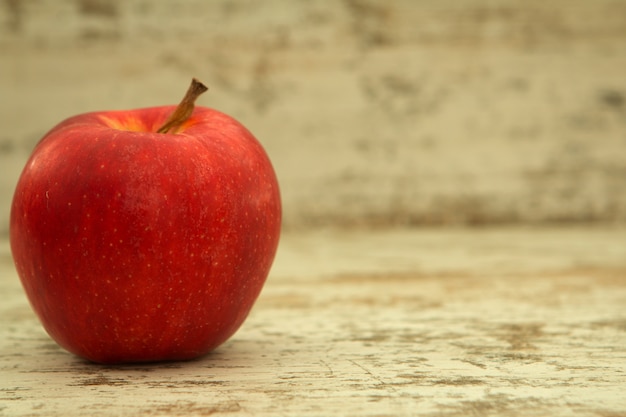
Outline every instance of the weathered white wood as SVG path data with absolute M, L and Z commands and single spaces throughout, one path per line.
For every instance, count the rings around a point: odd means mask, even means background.
M 33 143 L 63 119 L 87 111 L 133 108 L 177 103 L 193 75 L 211 87 L 197 104 L 216 108 L 241 120 L 262 142 L 276 168 L 283 198 L 285 226 L 376 224 L 438 224 L 557 221 L 626 221 L 626 113 L 626 0 L 361 0 L 341 1 L 241 0 L 176 2 L 136 0 L 0 0 L 0 234 L 7 231 L 10 196 Z
M 489 415 L 508 416 L 618 416 L 626 412 L 626 230 L 590 229 L 537 230 L 529 229 L 502 229 L 494 230 L 426 230 L 371 232 L 325 232 L 285 235 L 271 277 L 249 320 L 231 340 L 208 357 L 193 362 L 111 367 L 88 364 L 61 350 L 48 338 L 30 310 L 12 266 L 6 241 L 2 243 L 0 267 L 0 316 L 0 415 L 19 416 L 252 415 L 256 416 L 315 415 L 403 416 L 408 415 L 455 416 Z

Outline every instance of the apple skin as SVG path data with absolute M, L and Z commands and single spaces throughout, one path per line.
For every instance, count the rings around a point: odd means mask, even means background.
M 136 110 L 86 113 L 65 120 L 45 135 L 35 148 L 18 181 L 12 203 L 10 222 L 10 243 L 15 266 L 30 303 L 49 335 L 63 348 L 83 358 L 100 363 L 117 363 L 186 360 L 202 356 L 226 341 L 241 326 L 263 288 L 277 249 L 281 224 L 281 204 L 277 178 L 265 151 L 251 133 L 233 118 L 210 108 L 197 107 L 177 133 L 154 133 L 176 106 L 164 106 Z

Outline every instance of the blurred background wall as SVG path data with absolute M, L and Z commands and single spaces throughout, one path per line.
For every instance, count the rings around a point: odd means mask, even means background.
M 579 222 L 617 223 L 626 221 L 626 0 L 466 0 L 376 0 L 314 1 L 279 0 L 169 1 L 129 0 L 0 0 L 0 234 L 7 235 L 9 206 L 16 180 L 31 149 L 46 131 L 68 116 L 93 110 L 120 109 L 177 103 L 193 75 L 211 87 L 198 104 L 220 109 L 243 122 L 266 147 L 281 182 L 287 228 L 330 226 L 371 226 Z

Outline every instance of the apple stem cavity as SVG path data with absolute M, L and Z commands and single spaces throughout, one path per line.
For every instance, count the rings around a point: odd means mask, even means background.
M 164 124 L 157 130 L 157 133 L 169 133 L 174 129 L 173 133 L 190 117 L 194 109 L 196 99 L 209 89 L 201 82 L 195 78 L 193 78 L 189 87 L 185 95 L 172 114 L 168 118 Z

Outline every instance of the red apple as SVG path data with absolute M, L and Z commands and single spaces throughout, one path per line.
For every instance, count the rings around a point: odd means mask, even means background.
M 207 353 L 231 337 L 248 315 L 267 278 L 279 241 L 281 214 L 279 188 L 272 165 L 261 145 L 246 128 L 229 116 L 209 108 L 194 107 L 193 100 L 207 88 L 195 80 L 181 105 L 130 110 L 87 113 L 67 119 L 48 132 L 35 148 L 18 181 L 12 204 L 10 226 L 11 248 L 16 268 L 30 303 L 49 335 L 68 351 L 97 363 L 117 363 L 191 359 Z

